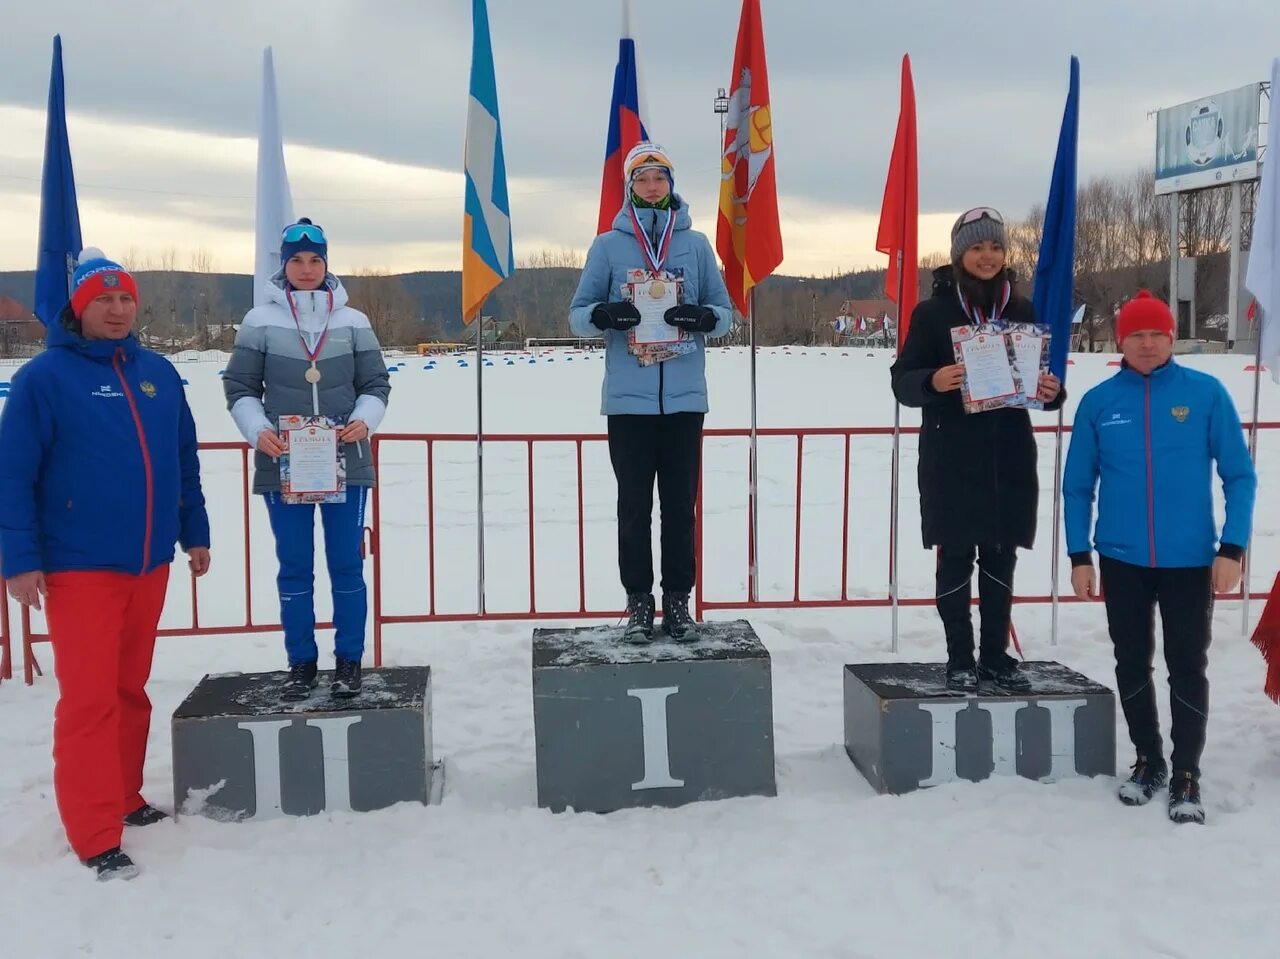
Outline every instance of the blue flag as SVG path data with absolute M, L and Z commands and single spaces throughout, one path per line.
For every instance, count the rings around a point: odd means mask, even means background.
M 69 300 L 69 280 L 83 246 L 66 122 L 61 38 L 55 35 L 49 93 L 45 151 L 43 167 L 34 313 L 47 326 L 55 322 L 58 314 Z
M 1077 153 L 1079 106 L 1079 60 L 1073 55 L 1070 62 L 1070 82 L 1047 204 L 1034 284 L 1033 302 L 1038 320 L 1051 328 L 1050 371 L 1064 381 L 1070 342 L 1072 316 L 1077 186 Z

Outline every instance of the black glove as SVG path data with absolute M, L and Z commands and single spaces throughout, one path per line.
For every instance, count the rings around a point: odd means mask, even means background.
M 664 319 L 666 323 L 683 331 L 693 333 L 707 333 L 713 330 L 717 322 L 717 315 L 710 307 L 692 304 L 681 304 L 667 310 L 664 314 Z
M 627 331 L 638 325 L 642 317 L 632 303 L 624 301 L 600 303 L 593 309 L 590 320 L 593 325 L 602 330 L 612 329 L 622 331 Z

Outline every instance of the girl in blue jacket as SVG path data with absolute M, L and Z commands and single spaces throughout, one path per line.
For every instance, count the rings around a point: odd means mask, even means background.
M 627 642 L 648 642 L 652 636 L 654 614 L 651 521 L 655 476 L 661 503 L 663 630 L 678 641 L 692 641 L 697 636 L 687 603 L 695 581 L 694 510 L 699 479 L 703 419 L 708 409 L 704 340 L 729 333 L 733 311 L 710 244 L 704 235 L 692 230 L 688 204 L 673 191 L 675 167 L 659 145 L 642 141 L 628 153 L 622 169 L 628 193 L 611 229 L 594 240 L 570 308 L 569 325 L 576 336 L 603 336 L 606 353 L 601 412 L 607 416 L 610 456 L 618 486 L 619 573 L 628 598 Z M 633 298 L 669 296 L 674 286 L 678 301 L 663 312 L 660 323 L 640 327 L 642 316 Z M 667 338 L 671 344 L 637 345 Z

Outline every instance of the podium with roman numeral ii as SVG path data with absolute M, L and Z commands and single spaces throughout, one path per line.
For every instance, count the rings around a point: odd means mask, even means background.
M 753 795 L 776 796 L 773 738 L 771 656 L 746 621 L 703 624 L 697 643 L 676 644 L 656 630 L 653 644 L 636 646 L 623 643 L 621 626 L 533 631 L 533 691 L 538 805 L 555 810 L 608 811 L 637 806 L 675 806 L 694 801 Z
M 321 673 L 320 683 L 307 701 L 282 701 L 279 694 L 286 676 L 284 672 L 206 675 L 171 717 L 175 806 L 178 811 L 234 820 L 346 810 L 369 811 L 404 801 L 435 802 L 443 785 L 441 768 L 432 761 L 430 667 L 397 667 L 366 670 L 361 693 L 350 699 L 335 699 L 328 694 L 329 673 Z
M 844 673 L 845 747 L 853 762 L 879 793 L 901 793 L 957 780 L 980 781 L 992 775 L 1015 775 L 1048 782 L 1071 776 L 1115 775 L 1115 703 L 1112 691 L 1055 662 L 1029 662 L 1021 667 L 1031 682 L 1030 692 L 1009 693 L 983 683 L 975 695 L 950 691 L 945 687 L 945 668 L 941 664 L 891 663 L 846 665 Z

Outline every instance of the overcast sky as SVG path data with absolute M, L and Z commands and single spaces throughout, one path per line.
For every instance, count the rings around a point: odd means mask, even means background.
M 85 242 L 117 256 L 208 250 L 219 270 L 250 272 L 253 258 L 253 199 L 262 49 L 273 46 L 295 210 L 327 227 L 333 268 L 458 269 L 461 228 L 461 163 L 471 39 L 470 0 L 312 0 L 306 2 L 119 0 L 110 3 L 14 2 L 6 5 L 0 37 L 0 269 L 30 269 L 34 263 L 51 40 L 63 35 L 70 134 Z M 885 262 L 874 250 L 874 234 L 898 109 L 899 61 L 911 53 L 919 106 L 921 252 L 944 248 L 951 219 L 969 205 L 995 205 L 1015 219 L 1045 197 L 1065 97 L 1069 54 L 1079 55 L 1082 69 L 1081 177 L 1136 169 L 1152 162 L 1156 124 L 1148 111 L 1266 78 L 1280 47 L 1280 3 L 1269 0 L 1202 2 L 979 0 L 959 3 L 762 0 L 787 274 L 819 274 Z M 518 259 L 545 250 L 586 249 L 594 229 L 619 24 L 619 0 L 488 0 Z M 632 0 L 650 131 L 675 159 L 677 190 L 691 203 L 695 227 L 714 236 L 720 131 L 711 98 L 729 82 L 740 0 Z

